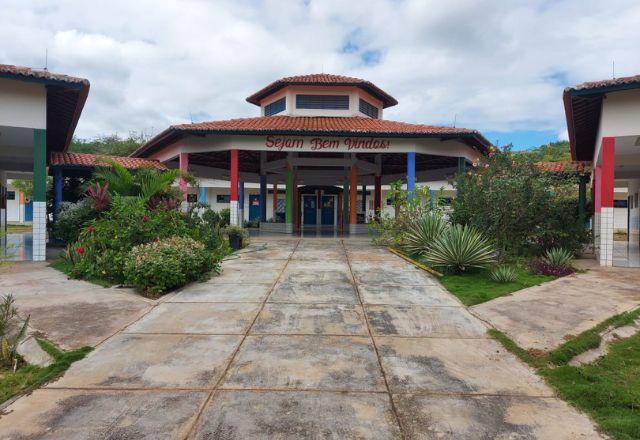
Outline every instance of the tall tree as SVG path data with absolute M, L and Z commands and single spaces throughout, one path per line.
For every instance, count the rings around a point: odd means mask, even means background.
M 69 152 L 83 153 L 87 153 L 116 156 L 128 156 L 139 147 L 148 140 L 148 136 L 134 132 L 130 132 L 127 138 L 114 134 L 101 136 L 91 139 L 74 138 L 69 148 Z

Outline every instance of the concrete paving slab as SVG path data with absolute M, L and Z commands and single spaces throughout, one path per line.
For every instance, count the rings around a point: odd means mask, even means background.
M 350 336 L 249 336 L 242 345 L 221 387 L 229 389 L 274 389 L 364 391 L 384 391 L 385 387 L 382 375 L 373 346 L 369 338 Z
M 375 337 L 383 367 L 386 373 L 391 391 L 395 393 L 420 391 L 444 393 L 490 394 L 542 396 L 553 396 L 552 392 L 535 373 L 502 347 L 497 341 L 490 339 L 460 339 Z
M 347 255 L 349 260 L 357 264 L 360 261 L 397 261 L 402 259 L 385 249 L 384 250 L 358 249 L 347 249 Z
M 424 271 L 405 270 L 401 271 L 390 269 L 378 269 L 374 271 L 363 269 L 359 269 L 357 265 L 353 266 L 353 273 L 357 283 L 361 284 L 376 285 L 376 286 L 383 285 L 416 286 L 430 286 L 437 285 L 437 281 L 430 275 Z
M 552 439 L 556 440 L 599 439 L 603 438 L 596 430 L 592 422 L 585 416 L 577 412 L 559 399 L 551 398 L 488 396 L 463 397 L 459 396 L 430 396 L 409 394 L 393 396 L 395 405 L 403 428 L 410 439 L 440 439 L 447 438 L 465 440 L 488 439 Z
M 65 440 L 105 439 L 146 439 L 153 440 L 185 438 L 194 422 L 197 412 L 207 397 L 207 393 L 201 392 L 119 391 L 94 391 L 42 389 L 16 401 L 6 409 L 7 414 L 0 418 L 0 432 L 5 440 L 32 439 Z
M 640 289 L 637 284 L 640 279 L 640 269 L 628 268 L 604 268 L 596 267 L 585 273 L 576 274 L 516 292 L 512 295 L 503 297 L 472 307 L 473 312 L 507 334 L 522 348 L 549 351 L 564 343 L 567 339 L 591 328 L 612 316 L 640 306 Z
M 195 439 L 206 439 L 250 440 L 271 438 L 276 439 L 382 439 L 399 439 L 401 434 L 392 412 L 388 396 L 384 394 L 368 394 L 309 392 L 266 392 L 222 391 L 216 395 L 203 414 L 200 426 L 196 430 Z
M 231 269 L 223 270 L 221 274 L 212 278 L 205 283 L 209 284 L 263 284 L 274 283 L 281 273 L 281 269 L 264 269 L 260 268 L 259 270 L 251 270 Z
M 323 334 L 346 335 L 368 335 L 364 314 L 360 305 L 302 304 L 276 304 L 270 303 L 261 311 L 255 324 L 251 329 L 251 334 Z
M 364 304 L 386 304 L 436 306 L 460 306 L 461 304 L 440 285 L 418 286 L 394 286 L 360 284 L 358 288 Z
M 347 262 L 338 260 L 318 261 L 309 260 L 305 261 L 294 261 L 289 262 L 286 268 L 286 272 L 301 271 L 313 272 L 320 271 L 339 271 L 345 273 L 348 277 L 351 271 Z
M 63 349 L 76 349 L 85 346 L 94 346 L 146 313 L 152 306 L 153 302 L 136 294 L 130 289 L 105 288 L 83 281 L 67 279 L 66 275 L 41 263 L 23 262 L 0 268 L 0 292 L 14 294 L 16 306 L 22 315 L 30 315 L 30 327 L 42 333 L 50 340 Z
M 267 302 L 302 303 L 313 303 L 356 304 L 359 302 L 354 286 L 343 282 L 332 283 L 328 282 L 324 283 L 307 283 L 305 284 L 293 282 L 279 282 L 270 296 Z
M 378 335 L 417 337 L 433 337 L 472 338 L 485 338 L 487 328 L 476 318 L 461 307 L 428 307 L 413 305 L 408 306 L 396 305 L 367 305 L 365 308 L 373 334 Z
M 348 283 L 352 280 L 350 276 L 347 272 L 340 270 L 322 270 L 300 269 L 292 269 L 286 268 L 281 279 L 283 283 L 311 284 L 330 283 Z
M 230 257 L 230 259 L 223 261 L 222 266 L 223 271 L 226 270 L 263 270 L 261 269 L 280 270 L 287 264 L 287 260 L 276 260 L 254 259 L 247 259 Z
M 335 250 L 329 250 L 325 251 L 321 250 L 304 250 L 302 251 L 296 250 L 292 257 L 293 259 L 298 260 L 320 260 L 324 261 L 329 260 L 333 260 L 346 261 L 346 255 L 343 249 L 337 249 Z
M 257 314 L 260 307 L 259 303 L 164 303 L 159 305 L 146 316 L 126 329 L 125 333 L 183 333 L 206 334 L 240 334 L 244 333 Z
M 197 283 L 188 286 L 174 296 L 167 302 L 263 302 L 271 288 L 271 284 L 219 284 Z
M 294 250 L 276 249 L 268 249 L 270 248 L 264 250 L 251 252 L 246 252 L 239 255 L 240 259 L 248 261 L 255 260 L 285 260 L 289 259 L 293 251 Z
M 106 388 L 212 388 L 225 370 L 232 354 L 242 339 L 240 335 L 213 336 L 209 335 L 145 335 L 121 334 L 111 339 L 89 355 L 84 361 L 73 364 L 63 377 L 49 386 L 56 388 L 87 388 L 91 387 Z

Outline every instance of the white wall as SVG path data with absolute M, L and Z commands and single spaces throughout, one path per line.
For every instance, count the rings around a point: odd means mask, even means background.
M 20 191 L 11 185 L 11 181 L 9 179 L 7 186 L 7 190 L 10 192 L 14 192 L 14 200 L 7 200 L 7 221 L 13 223 L 24 222 L 24 205 L 20 205 Z
M 44 85 L 40 84 L 2 78 L 0 78 L 0 126 L 6 126 L 32 128 L 46 129 L 46 90 Z
M 629 232 L 632 240 L 637 243 L 640 238 L 640 179 L 636 179 L 629 182 L 629 194 L 631 197 L 633 206 L 629 205 L 630 213 L 630 228 Z
M 635 136 L 640 134 L 640 90 L 636 89 L 634 90 L 620 91 L 607 94 L 603 100 L 599 127 L 594 150 L 594 163 L 599 163 L 600 150 L 603 137 Z

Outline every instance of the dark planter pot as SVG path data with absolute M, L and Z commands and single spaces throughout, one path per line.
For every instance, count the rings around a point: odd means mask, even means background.
M 230 246 L 233 250 L 237 250 L 242 249 L 243 239 L 242 235 L 238 235 L 232 234 L 234 235 L 229 235 L 229 242 Z

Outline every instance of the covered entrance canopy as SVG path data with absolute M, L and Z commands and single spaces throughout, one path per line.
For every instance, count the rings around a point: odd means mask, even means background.
M 363 231 L 364 218 L 358 218 L 358 190 L 365 194 L 367 185 L 374 188 L 376 210 L 380 208 L 380 186 L 401 179 L 411 191 L 416 182 L 443 180 L 476 159 L 487 150 L 489 143 L 478 131 L 468 129 L 404 123 L 381 119 L 383 109 L 396 103 L 394 99 L 367 81 L 354 78 L 323 74 L 284 78 L 248 98 L 249 102 L 260 105 L 262 116 L 257 117 L 171 126 L 134 152 L 133 156 L 155 159 L 174 167 L 189 171 L 200 177 L 229 180 L 232 223 L 240 224 L 242 204 L 238 204 L 239 194 L 242 201 L 244 182 L 260 183 L 261 221 L 266 223 L 266 203 L 267 185 L 274 185 L 273 193 L 277 195 L 277 185 L 286 187 L 285 212 L 282 231 L 292 232 L 303 225 L 300 193 L 301 187 L 316 186 L 342 187 L 341 199 L 335 201 L 343 213 L 337 226 L 347 226 L 351 232 Z

